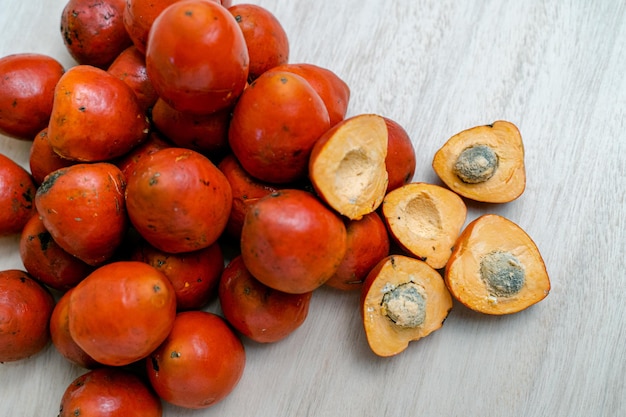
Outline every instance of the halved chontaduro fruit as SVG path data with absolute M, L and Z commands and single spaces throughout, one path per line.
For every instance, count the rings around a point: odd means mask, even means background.
M 387 190 L 388 178 L 385 161 L 387 155 L 388 135 L 387 126 L 382 116 L 371 114 L 361 114 L 341 121 L 325 133 L 314 145 L 309 162 L 309 176 L 315 190 L 322 199 L 336 211 L 352 220 L 357 220 L 377 209 L 381 203 Z
M 447 286 L 454 297 L 468 308 L 485 314 L 500 315 L 515 313 L 525 309 L 545 298 L 550 290 L 550 280 L 542 257 L 536 245 L 522 228 L 508 219 L 496 214 L 487 214 L 479 217 L 470 223 L 461 234 L 447 264 L 444 278 Z
M 461 197 L 446 188 L 432 184 L 415 182 L 404 185 L 388 193 L 382 203 L 382 213 L 391 236 L 402 248 L 414 256 L 422 260 L 435 269 L 443 268 L 449 259 L 454 243 L 458 237 L 465 222 L 467 213 L 467 208 Z
M 437 271 L 421 260 L 401 255 L 390 255 L 381 261 L 368 275 L 362 289 L 361 298 L 361 311 L 364 328 L 369 346 L 376 355 L 383 357 L 393 356 L 405 350 L 410 342 L 420 339 L 441 328 L 452 307 L 452 298 L 441 276 Z
M 506 203 L 518 198 L 524 191 L 526 182 L 524 158 L 524 148 L 520 132 L 515 125 L 507 121 L 497 121 L 490 125 L 480 126 L 465 130 L 451 137 L 435 154 L 432 164 L 434 171 L 445 184 L 453 191 L 462 196 L 475 201 L 491 203 Z

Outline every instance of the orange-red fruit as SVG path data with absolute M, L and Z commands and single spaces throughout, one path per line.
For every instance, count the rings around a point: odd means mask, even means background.
M 36 192 L 35 203 L 43 224 L 55 241 L 62 249 L 90 265 L 100 265 L 109 259 L 123 240 L 128 224 L 124 199 L 125 179 L 121 171 L 113 164 L 102 162 L 87 164 L 77 164 L 57 170 L 47 176 Z
M 74 364 L 82 367 L 92 369 L 102 365 L 96 361 L 91 357 L 81 348 L 76 343 L 72 337 L 69 330 L 69 302 L 73 288 L 71 288 L 62 295 L 57 302 L 50 318 L 50 333 L 52 343 L 56 349 L 65 359 Z
M 130 259 L 147 263 L 163 273 L 171 282 L 175 290 L 177 310 L 179 311 L 203 308 L 216 294 L 219 280 L 224 267 L 224 258 L 221 248 L 217 242 L 205 248 L 195 251 L 176 254 L 167 253 L 155 248 L 146 242 L 140 242 L 131 254 Z
M 196 310 L 179 313 L 168 337 L 146 360 L 146 365 L 149 381 L 159 397 L 170 403 L 181 407 L 193 409 L 207 408 L 221 401 L 234 390 L 243 374 L 246 358 L 244 347 L 239 338 L 221 317 L 209 312 Z
M 150 30 L 146 52 L 146 65 L 148 75 L 159 96 L 178 111 L 205 114 L 229 107 L 236 101 L 246 85 L 249 67 L 249 57 L 244 37 L 233 16 L 218 3 L 201 0 L 181 0 L 165 8 L 154 21 Z
M 384 119 L 387 126 L 388 138 L 387 156 L 385 161 L 389 182 L 387 188 L 387 193 L 412 181 L 416 167 L 416 154 L 410 137 L 404 128 L 397 122 L 386 117 Z
M 250 176 L 242 167 L 234 155 L 229 154 L 220 161 L 218 167 L 225 175 L 231 186 L 233 197 L 233 202 L 231 211 L 225 231 L 229 237 L 237 241 L 240 239 L 245 215 L 249 206 L 261 198 L 273 192 L 277 191 L 277 187 L 271 184 L 262 182 Z
M 133 172 L 128 178 L 128 184 L 126 190 L 126 203 L 129 217 L 137 232 L 153 246 L 163 251 L 173 253 L 187 252 L 205 248 L 216 242 L 226 227 L 232 204 L 232 193 L 230 185 L 224 175 L 209 159 L 197 152 L 188 149 L 173 147 L 160 150 L 143 158 L 137 163 Z
M 0 362 L 10 362 L 27 358 L 41 351 L 50 342 L 49 321 L 55 302 L 51 294 L 40 284 L 24 271 L 16 270 L 0 271 Z
M 312 291 L 324 284 L 336 271 L 346 252 L 346 231 L 344 223 L 339 216 L 324 205 L 313 195 L 307 192 L 295 189 L 286 189 L 271 194 L 259 200 L 249 208 L 244 220 L 241 239 L 241 255 L 246 266 L 252 275 L 268 287 L 288 293 L 300 294 Z
M 64 73 L 64 68 L 57 60 L 46 55 L 31 53 L 10 54 L 0 59 L 0 108 L 0 133 L 17 139 L 32 140 L 38 132 L 47 127 L 52 109 L 54 91 L 56 84 Z
M 131 261 L 117 261 L 99 267 L 74 288 L 69 303 L 69 331 L 76 344 L 95 360 L 105 365 L 118 366 L 127 365 L 146 357 L 163 342 L 171 330 L 176 313 L 176 301 L 174 289 L 165 275 L 146 263 Z
M 44 225 L 40 216 L 35 213 L 26 224 L 20 237 L 19 250 L 21 260 L 27 272 L 42 283 L 56 290 L 65 291 L 74 286 L 91 272 L 94 268 L 62 249 L 54 240 Z
M 159 150 L 174 146 L 157 132 L 151 131 L 147 139 L 138 146 L 113 162 L 123 173 L 125 178 L 129 178 L 134 170 L 137 163 L 141 160 L 145 158 Z
M 149 387 L 139 376 L 125 369 L 104 367 L 92 370 L 74 379 L 67 387 L 61 399 L 58 417 L 75 417 L 79 416 L 100 417 L 126 417 L 130 416 L 143 417 L 162 417 L 162 405 L 158 397 L 151 391 Z
M 145 139 L 149 131 L 149 122 L 142 109 L 134 92 L 125 82 L 103 70 L 89 65 L 78 65 L 68 70 L 60 79 L 55 90 L 55 96 L 48 131 L 48 138 L 54 151 L 66 159 L 90 162 L 111 160 L 126 153 Z
M 234 5 L 228 8 L 229 12 L 234 16 L 245 38 L 250 60 L 249 73 L 249 80 L 254 80 L 264 72 L 276 66 L 287 63 L 289 56 L 289 43 L 287 35 L 283 27 L 277 18 L 270 11 L 263 7 L 258 5 L 244 3 Z
M 124 26 L 123 19 L 123 11 L 125 7 L 125 0 L 68 0 L 61 14 L 60 30 L 67 50 L 79 64 L 91 65 L 101 68 L 106 68 L 121 52 L 132 44 L 131 40 Z
M 32 177 L 35 184 L 40 185 L 46 176 L 55 170 L 69 166 L 78 163 L 78 161 L 73 161 L 60 157 L 52 148 L 47 136 L 48 128 L 46 127 L 36 135 L 32 143 L 29 154 L 29 166 Z
M 300 76 L 286 71 L 267 71 L 250 84 L 241 96 L 234 109 L 229 132 L 229 143 L 234 154 L 247 172 L 259 180 L 275 183 L 288 183 L 303 179 L 307 174 L 308 161 L 312 148 L 318 139 L 330 126 L 328 112 L 321 98 L 306 80 Z
M 225 318 L 235 329 L 245 336 L 259 343 L 274 343 L 287 337 L 303 324 L 308 314 L 312 292 L 300 294 L 290 294 L 270 288 L 260 282 L 250 274 L 240 256 L 233 258 L 223 272 L 219 285 L 219 299 L 221 308 Z
M 165 8 L 180 0 L 154 0 L 150 1 L 142 0 L 127 0 L 125 8 L 123 12 L 123 23 L 134 45 L 141 54 L 145 55 L 149 32 L 154 21 Z
M 152 122 L 157 129 L 178 147 L 188 148 L 204 154 L 213 160 L 225 153 L 228 147 L 228 129 L 230 121 L 231 108 L 227 108 L 208 114 L 198 115 L 179 111 L 170 106 L 162 99 L 158 99 L 152 110 Z
M 350 89 L 346 82 L 330 69 L 309 63 L 287 63 L 273 68 L 273 71 L 287 71 L 302 76 L 321 97 L 326 107 L 329 114 L 330 126 L 333 126 L 345 118 L 349 104 L 350 94 Z
M 108 72 L 128 84 L 134 92 L 138 99 L 141 108 L 146 110 L 152 107 L 158 98 L 158 96 L 152 84 L 147 75 L 145 60 L 145 56 L 134 45 L 127 48 L 119 54 L 107 69 Z
M 6 236 L 20 233 L 24 226 L 35 212 L 35 206 L 34 202 L 36 191 L 36 186 L 28 172 L 11 159 L 0 153 L 0 236 Z
M 346 253 L 336 272 L 325 284 L 331 287 L 342 290 L 351 290 L 360 289 L 368 273 L 380 260 L 389 255 L 390 247 L 390 239 L 385 224 L 376 212 L 372 212 L 357 220 L 346 220 L 347 240 L 347 248 Z

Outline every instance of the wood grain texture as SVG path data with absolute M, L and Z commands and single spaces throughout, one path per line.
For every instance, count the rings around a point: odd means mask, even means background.
M 192 412 L 166 405 L 165 416 L 408 416 L 626 416 L 626 310 L 624 306 L 626 255 L 626 6 L 625 1 L 472 1 L 398 0 L 288 1 L 253 1 L 271 10 L 281 20 L 291 40 L 291 62 L 312 62 L 336 71 L 353 89 L 349 114 L 374 112 L 402 123 L 413 139 L 417 155 L 415 180 L 439 183 L 430 165 L 435 151 L 453 134 L 470 127 L 504 118 L 518 125 L 525 143 L 528 182 L 524 195 L 507 205 L 469 204 L 468 221 L 485 212 L 499 213 L 521 225 L 537 243 L 552 279 L 552 292 L 543 302 L 521 313 L 506 317 L 485 317 L 456 304 L 443 328 L 392 359 L 377 358 L 368 349 L 359 316 L 357 295 L 322 289 L 314 295 L 308 320 L 294 335 L 272 346 L 246 343 L 248 362 L 242 381 L 230 397 L 210 409 Z M 71 380 L 85 371 L 65 363 L 52 346 L 40 354 L 23 362 L 0 364 L 0 416 L 56 415 L 61 395 Z M 0 56 L 20 52 L 47 52 L 68 67 L 74 64 L 64 48 L 58 28 L 63 1 L 2 0 Z M 23 268 L 17 253 L 17 238 L 0 238 L 0 269 Z M 0 137 L 0 150 L 27 168 L 29 143 Z

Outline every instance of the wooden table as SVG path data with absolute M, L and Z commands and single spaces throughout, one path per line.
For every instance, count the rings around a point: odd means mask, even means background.
M 498 213 L 520 224 L 536 242 L 545 260 L 553 289 L 544 301 L 516 315 L 495 317 L 477 314 L 456 303 L 442 329 L 413 344 L 398 356 L 385 359 L 374 356 L 367 345 L 359 314 L 357 294 L 321 289 L 314 295 L 308 319 L 294 335 L 272 346 L 246 342 L 248 361 L 241 383 L 227 399 L 207 410 L 193 412 L 165 405 L 166 416 L 479 416 L 626 416 L 626 232 L 626 1 L 466 1 L 403 0 L 283 1 L 256 1 L 276 14 L 291 40 L 291 62 L 309 62 L 332 69 L 352 87 L 349 115 L 372 112 L 401 122 L 413 139 L 417 156 L 416 181 L 439 182 L 430 165 L 435 151 L 452 135 L 467 128 L 505 118 L 520 128 L 526 148 L 527 188 L 518 200 L 501 206 L 469 203 L 468 221 L 485 212 Z M 51 347 L 28 360 L 0 365 L 0 416 L 56 416 L 61 395 L 68 384 L 85 370 L 70 365 Z M 46 52 L 68 67 L 75 64 L 63 46 L 58 20 L 65 1 L 2 0 L 0 56 L 21 52 Z M 0 269 L 22 268 L 15 237 L 0 239 Z M 27 167 L 29 143 L 1 137 L 0 151 Z

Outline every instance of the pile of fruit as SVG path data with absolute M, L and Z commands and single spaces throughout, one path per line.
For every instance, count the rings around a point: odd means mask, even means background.
M 312 293 L 323 285 L 360 294 L 363 327 L 373 353 L 388 357 L 406 350 L 408 343 L 441 328 L 455 300 L 484 314 L 512 314 L 538 302 L 549 293 L 550 284 L 541 255 L 528 235 L 516 224 L 500 216 L 486 213 L 465 226 L 467 210 L 464 199 L 502 204 L 520 197 L 525 187 L 524 150 L 519 130 L 506 120 L 469 129 L 449 139 L 433 157 L 433 168 L 445 185 L 414 182 L 415 156 L 412 141 L 403 127 L 390 118 L 375 114 L 347 115 L 351 89 L 332 70 L 310 63 L 290 63 L 288 37 L 276 17 L 262 6 L 206 0 L 69 0 L 61 16 L 61 31 L 66 47 L 78 64 L 65 70 L 53 57 L 26 53 L 0 57 L 0 134 L 31 142 L 30 173 L 0 154 L 0 235 L 20 234 L 19 252 L 25 269 L 0 271 L 0 362 L 23 360 L 41 351 L 50 341 L 63 357 L 87 371 L 69 385 L 60 403 L 60 416 L 99 414 L 97 398 L 116 397 L 120 416 L 141 409 L 147 417 L 162 415 L 162 400 L 184 408 L 206 408 L 225 398 L 241 379 L 246 359 L 242 337 L 257 343 L 276 343 L 288 336 L 306 320 Z M 214 299 L 219 300 L 220 315 L 204 309 Z

